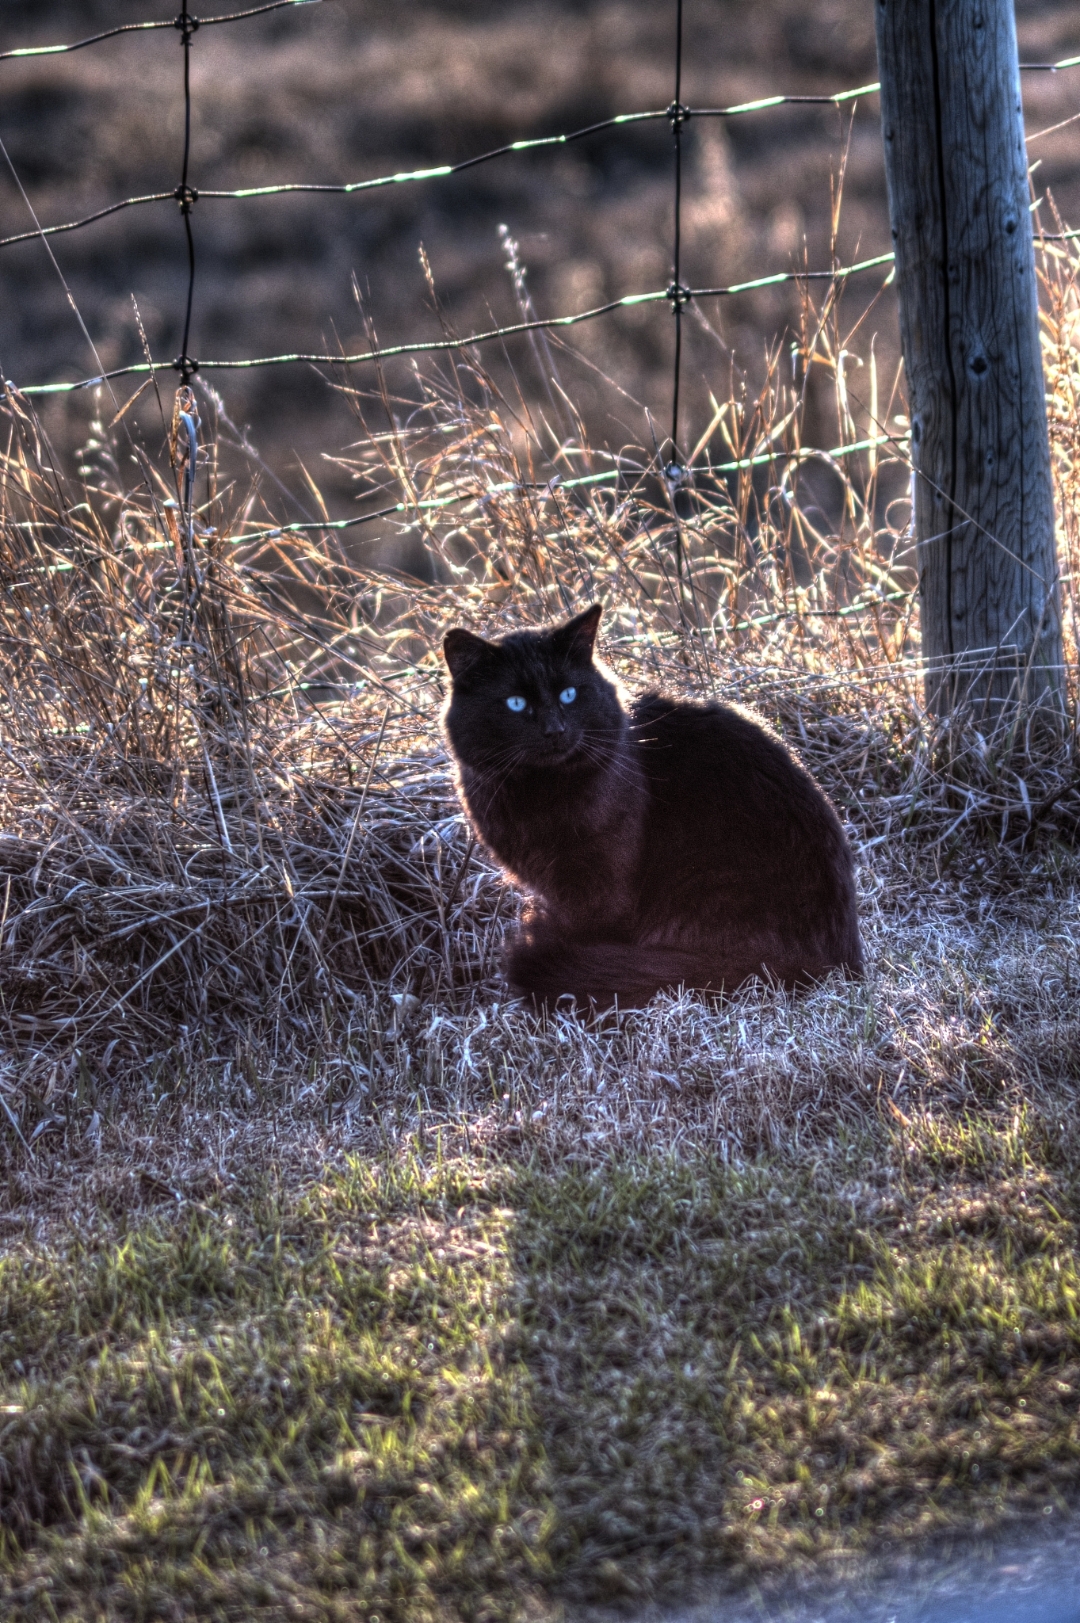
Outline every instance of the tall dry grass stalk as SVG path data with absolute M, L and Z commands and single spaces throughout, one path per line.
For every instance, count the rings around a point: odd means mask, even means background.
M 992 735 L 970 711 L 936 723 L 922 710 L 905 436 L 895 383 L 878 380 L 872 345 L 844 330 L 835 287 L 819 307 L 807 300 L 797 341 L 773 356 L 762 394 L 748 399 L 735 381 L 691 450 L 692 477 L 664 471 L 654 447 L 590 450 L 565 398 L 548 420 L 499 395 L 474 355 L 416 378 L 413 399 L 353 392 L 361 438 L 340 458 L 356 476 L 359 515 L 409 551 L 427 578 L 360 565 L 354 539 L 375 530 L 273 525 L 255 489 L 241 490 L 218 469 L 213 392 L 180 392 L 160 457 L 147 453 L 131 410 L 96 428 L 76 480 L 58 467 L 25 398 L 4 396 L 0 526 L 0 1041 L 5 1055 L 0 1097 L 10 1128 L 25 1139 L 35 1110 L 91 1072 L 116 1081 L 164 1061 L 184 1040 L 216 1053 L 253 1043 L 275 1069 L 333 1047 L 340 1032 L 381 1006 L 397 1021 L 415 997 L 460 1011 L 496 990 L 498 942 L 515 902 L 475 848 L 458 813 L 436 725 L 442 690 L 438 634 L 454 618 L 493 632 L 558 616 L 600 597 L 608 604 L 604 653 L 628 679 L 737 696 L 778 724 L 841 805 L 866 850 L 928 849 L 940 874 L 977 832 L 1018 850 L 1043 833 L 1073 833 L 1080 808 L 1071 737 L 1053 748 L 1017 727 Z M 1072 662 L 1076 645 L 1077 255 L 1056 246 L 1044 256 L 1046 349 Z M 801 443 L 809 399 L 835 408 L 836 439 L 828 452 Z M 194 467 L 189 427 L 202 412 Z

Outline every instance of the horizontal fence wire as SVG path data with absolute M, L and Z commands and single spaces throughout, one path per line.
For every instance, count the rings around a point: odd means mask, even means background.
M 615 484 L 620 480 L 640 481 L 650 470 L 636 464 L 569 479 L 557 475 L 546 481 L 503 481 L 478 489 L 440 497 L 401 501 L 347 519 L 294 521 L 248 530 L 237 529 L 224 538 L 230 545 L 239 546 L 302 533 L 333 533 L 355 528 L 386 518 L 422 514 L 470 506 L 480 508 L 496 497 L 527 492 L 560 493 Z M 893 435 L 882 434 L 828 449 L 805 447 L 783 450 L 775 447 L 746 457 L 694 470 L 704 476 L 728 475 L 767 465 L 788 464 L 820 459 L 830 461 L 890 446 L 903 461 L 907 459 L 906 442 Z M 171 539 L 139 544 L 139 551 L 169 550 L 173 545 Z M 51 521 L 13 522 L 13 528 L 30 530 L 55 527 Z M 76 566 L 70 562 L 49 566 L 52 573 L 71 572 Z M 215 530 L 205 530 L 204 536 L 217 535 Z M 125 546 L 121 552 L 135 549 Z
M 0 53 L 0 60 L 23 60 L 69 54 L 122 35 L 146 33 L 178 28 L 178 20 L 170 18 L 166 20 L 157 20 L 121 25 L 72 43 L 20 48 Z M 235 22 L 283 9 L 321 3 L 321 0 L 268 0 L 268 3 L 241 11 L 205 17 L 191 18 L 195 28 Z
M 222 539 L 234 547 L 252 545 L 304 533 L 337 533 L 390 517 L 420 516 L 455 507 L 481 509 L 495 497 L 529 492 L 562 493 L 607 485 L 625 479 L 637 484 L 651 471 L 638 464 L 628 464 L 621 458 L 614 458 L 620 465 L 604 472 L 566 479 L 558 474 L 547 481 L 503 481 L 479 489 L 409 502 L 400 501 L 349 519 L 292 522 L 244 531 L 235 531 L 220 539 L 214 529 L 202 531 L 203 540 Z M 728 627 L 731 632 L 751 631 L 784 622 L 808 619 L 846 619 L 880 608 L 912 603 L 918 589 L 862 593 L 852 603 L 828 609 L 804 605 L 738 620 Z M 775 448 L 699 471 L 712 476 L 725 475 L 769 464 L 788 464 L 814 459 L 836 460 L 872 448 L 890 446 L 906 461 L 905 443 L 886 433 L 825 450 L 806 446 L 785 452 Z M 172 550 L 171 538 L 122 546 L 120 553 Z M 73 572 L 77 564 L 69 560 L 45 566 L 47 575 Z M 14 522 L 15 529 L 37 530 L 55 527 L 42 521 Z M 300 683 L 300 688 L 327 686 L 322 683 Z
M 548 136 L 520 139 L 451 164 L 430 166 L 349 182 L 292 182 L 233 189 L 197 189 L 194 201 L 243 201 L 287 195 L 356 195 L 385 188 L 449 178 L 501 158 L 567 146 L 609 130 L 671 120 L 671 107 L 616 115 L 572 131 Z M 881 86 L 875 82 L 839 92 L 819 95 L 777 95 L 723 107 L 681 108 L 682 121 L 708 118 L 729 119 L 792 105 L 840 106 L 877 92 Z M 1 237 L 0 249 L 48 236 L 74 232 L 129 208 L 178 201 L 175 190 L 135 196 L 117 201 L 81 218 Z M 1080 56 L 1054 64 L 1027 64 L 1030 71 L 1043 67 L 1055 71 L 1080 65 Z M 320 0 L 278 0 L 278 5 L 311 4 Z M 176 27 L 173 22 L 153 26 Z
M 122 35 L 148 33 L 176 27 L 174 18 L 123 24 L 75 42 L 31 47 L 23 47 L 0 53 L 0 60 L 21 60 L 72 53 Z M 205 17 L 191 17 L 195 27 L 234 22 L 283 9 L 321 3 L 321 0 L 269 0 L 265 4 L 235 12 Z M 1018 64 L 1021 72 L 1054 72 L 1080 65 L 1080 55 L 1052 62 Z M 752 105 L 776 105 L 793 100 L 818 100 L 812 97 L 802 98 L 780 97 Z M 879 90 L 880 86 L 875 83 L 853 94 Z
M 289 364 L 352 366 L 406 356 L 461 350 L 477 345 L 530 332 L 571 327 L 620 310 L 672 300 L 670 288 L 625 296 L 576 314 L 523 321 L 469 335 L 375 348 L 354 354 L 338 353 L 298 352 L 254 358 L 198 360 L 191 371 L 244 370 Z M 840 280 L 894 263 L 894 254 L 886 253 L 854 264 L 830 269 L 783 272 L 722 287 L 685 289 L 688 299 L 721 298 L 793 283 L 823 280 Z M 26 396 L 70 393 L 127 376 L 151 376 L 174 367 L 178 363 L 141 362 L 72 382 L 28 386 L 17 391 Z
M 387 187 L 449 178 L 502 157 L 570 145 L 607 130 L 671 119 L 670 108 L 617 115 L 567 133 L 515 141 L 452 164 L 432 166 L 346 183 L 294 182 L 228 190 L 199 189 L 196 200 L 247 200 L 295 194 L 353 195 Z M 0 248 L 50 235 L 75 231 L 127 208 L 177 200 L 175 191 L 168 191 L 124 199 L 80 219 L 0 238 Z M 730 118 L 788 103 L 843 104 L 878 88 L 873 84 L 831 96 L 770 98 L 723 108 L 703 109 L 683 108 L 684 121 L 693 118 Z
M 306 532 L 333 532 L 349 529 L 384 518 L 446 509 L 469 504 L 481 506 L 497 496 L 522 493 L 526 491 L 563 492 L 616 483 L 621 479 L 640 479 L 649 471 L 639 466 L 614 468 L 600 473 L 567 479 L 557 476 L 547 481 L 506 481 L 489 486 L 482 490 L 395 504 L 343 520 L 322 520 L 293 522 L 235 534 L 230 538 L 235 545 Z M 786 451 L 775 448 L 746 457 L 696 470 L 705 476 L 728 475 L 762 466 L 816 460 L 838 460 L 867 450 L 891 446 L 903 460 L 907 459 L 906 444 L 894 436 L 883 434 L 829 449 L 802 447 Z

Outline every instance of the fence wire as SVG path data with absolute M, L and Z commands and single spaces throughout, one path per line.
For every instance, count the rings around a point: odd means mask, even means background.
M 628 295 L 576 314 L 522 321 L 463 336 L 380 347 L 356 353 L 298 352 L 252 358 L 199 360 L 190 363 L 192 371 L 241 370 L 298 363 L 351 366 L 408 356 L 466 349 L 478 345 L 531 332 L 575 326 L 622 309 L 672 300 L 671 286 L 662 289 Z M 852 264 L 825 270 L 783 272 L 722 287 L 683 289 L 683 302 L 741 294 L 786 284 L 825 280 L 840 280 L 894 263 L 892 252 Z M 152 362 L 144 362 L 118 368 L 74 382 L 27 386 L 19 391 L 26 396 L 71 393 L 125 376 L 148 376 L 169 368 Z
M 179 18 L 121 25 L 73 43 L 19 48 L 0 53 L 0 60 L 24 60 L 72 53 L 125 34 L 136 34 L 182 27 Z M 206 17 L 188 17 L 188 24 L 193 31 L 203 26 L 235 22 L 285 8 L 321 3 L 321 0 L 270 0 L 266 4 L 236 12 Z
M 651 122 L 672 121 L 672 108 L 668 108 L 618 115 L 567 133 L 515 141 L 452 164 L 403 171 L 349 183 L 295 182 L 229 190 L 202 189 L 195 200 L 248 200 L 296 194 L 354 195 L 391 186 L 445 179 L 505 156 L 570 145 L 606 130 Z M 80 219 L 0 238 L 0 249 L 47 235 L 73 232 L 127 208 L 177 200 L 175 190 L 126 198 Z M 682 108 L 682 120 L 731 117 L 758 110 L 758 104 L 748 103 L 737 107 L 708 109 Z M 877 88 L 871 86 L 833 96 L 780 98 L 769 101 L 768 106 L 804 101 L 820 105 L 841 104 Z
M 392 186 L 446 179 L 503 157 L 567 146 L 609 130 L 654 122 L 671 121 L 672 106 L 616 115 L 569 132 L 517 140 L 453 163 L 391 173 L 353 182 L 292 182 L 233 189 L 199 189 L 196 201 L 226 200 L 243 201 L 296 194 L 355 195 Z M 722 107 L 682 107 L 682 120 L 729 119 L 794 105 L 841 106 L 878 92 L 880 85 L 874 82 L 835 93 L 818 95 L 778 95 Z M 0 238 L 0 249 L 47 236 L 80 230 L 125 209 L 177 201 L 175 190 L 135 196 L 117 201 L 81 218 Z M 1054 64 L 1027 64 L 1030 71 L 1044 66 L 1051 71 L 1080 65 L 1080 56 Z M 288 4 L 313 4 L 322 0 L 282 0 Z
M 181 11 L 175 23 L 180 30 L 183 50 L 184 135 L 181 179 L 174 195 L 179 205 L 185 228 L 189 272 L 182 341 L 180 353 L 173 365 L 180 374 L 181 385 L 186 386 L 197 367 L 189 355 L 189 345 L 195 281 L 195 253 L 191 214 L 198 194 L 188 183 L 191 137 L 191 111 L 190 60 L 193 37 L 198 24 L 188 11 L 187 0 L 182 0 Z

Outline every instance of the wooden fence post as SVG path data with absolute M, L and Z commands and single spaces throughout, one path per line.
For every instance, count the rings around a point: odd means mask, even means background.
M 1063 690 L 1060 596 L 1026 156 L 1012 0 L 875 0 L 883 133 L 910 417 L 923 653 L 927 666 L 927 703 L 942 715 L 968 694 L 997 716 L 1021 699 L 1061 707 Z

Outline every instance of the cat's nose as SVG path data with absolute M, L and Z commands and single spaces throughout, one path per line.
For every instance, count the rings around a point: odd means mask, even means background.
M 556 737 L 565 731 L 565 724 L 561 716 L 557 711 L 551 710 L 544 714 L 542 720 L 542 732 L 545 737 Z

